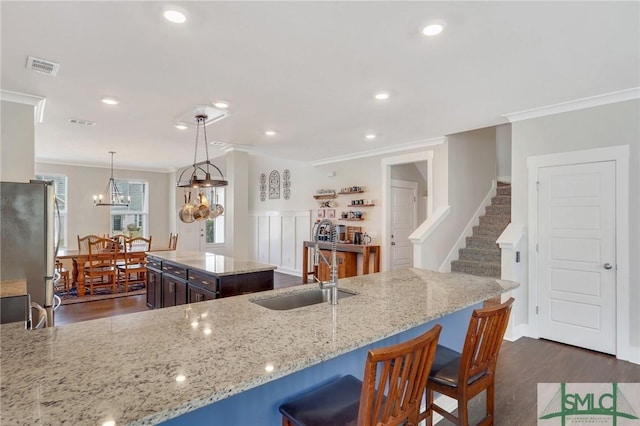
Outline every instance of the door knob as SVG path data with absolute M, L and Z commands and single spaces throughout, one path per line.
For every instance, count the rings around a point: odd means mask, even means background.
M 396 243 L 395 242 L 391 242 L 391 245 L 396 245 Z
M 604 269 L 609 270 L 613 268 L 612 264 L 608 263 L 606 263 L 602 266 L 604 266 Z

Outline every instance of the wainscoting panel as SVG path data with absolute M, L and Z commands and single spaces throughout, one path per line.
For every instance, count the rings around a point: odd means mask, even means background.
M 311 239 L 311 211 L 249 211 L 250 253 L 255 261 L 274 265 L 278 267 L 278 271 L 292 274 L 301 275 L 302 271 L 302 261 L 303 241 Z

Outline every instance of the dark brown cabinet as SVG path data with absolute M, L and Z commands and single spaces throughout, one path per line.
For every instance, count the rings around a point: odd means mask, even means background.
M 172 276 L 163 273 L 162 280 L 162 307 L 175 306 L 187 303 L 187 286 L 186 282 Z
M 217 293 L 198 287 L 188 284 L 187 289 L 187 295 L 188 303 L 195 303 L 204 301 L 216 299 Z
M 146 302 L 147 306 L 151 309 L 158 308 L 162 306 L 162 302 L 161 298 L 162 292 L 162 272 L 158 269 L 154 269 L 148 266 L 147 267 L 147 287 Z
M 218 298 L 238 295 L 273 289 L 273 270 L 219 276 L 197 270 L 189 269 L 189 266 L 170 262 L 149 255 L 147 269 L 147 306 L 152 309 L 179 305 L 187 303 L 195 303 Z
M 229 275 L 219 277 L 219 287 L 220 297 L 226 297 L 263 291 L 273 289 L 273 270 L 265 271 L 243 274 Z
M 351 252 L 342 252 L 338 251 L 336 254 L 336 259 L 338 266 L 338 278 L 345 278 L 352 277 L 357 275 L 357 253 Z M 318 278 L 322 281 L 328 281 L 331 277 L 331 271 L 329 266 L 324 261 L 320 261 L 318 272 Z M 331 264 L 332 261 L 332 255 L 330 250 L 321 250 L 322 253 Z

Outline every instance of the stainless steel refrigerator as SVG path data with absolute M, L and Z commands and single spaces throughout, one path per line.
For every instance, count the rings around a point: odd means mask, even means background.
M 0 249 L 0 281 L 27 278 L 27 289 L 31 302 L 35 302 L 47 310 L 47 322 L 50 327 L 54 324 L 53 311 L 55 262 L 57 244 L 54 240 L 56 215 L 55 187 L 52 182 L 33 181 L 26 183 L 0 182 L 0 228 L 1 232 Z

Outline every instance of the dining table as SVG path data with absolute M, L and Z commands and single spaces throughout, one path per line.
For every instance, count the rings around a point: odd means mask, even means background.
M 67 249 L 59 249 L 58 251 L 57 258 L 61 260 L 68 259 L 72 260 L 72 285 L 78 286 L 77 287 L 78 296 L 83 296 L 86 294 L 85 275 L 85 265 L 89 258 L 89 250 Z M 134 248 L 127 253 L 137 255 L 144 260 L 145 254 L 148 250 L 138 248 Z M 117 261 L 124 261 L 125 253 L 124 251 L 119 251 L 117 257 Z

